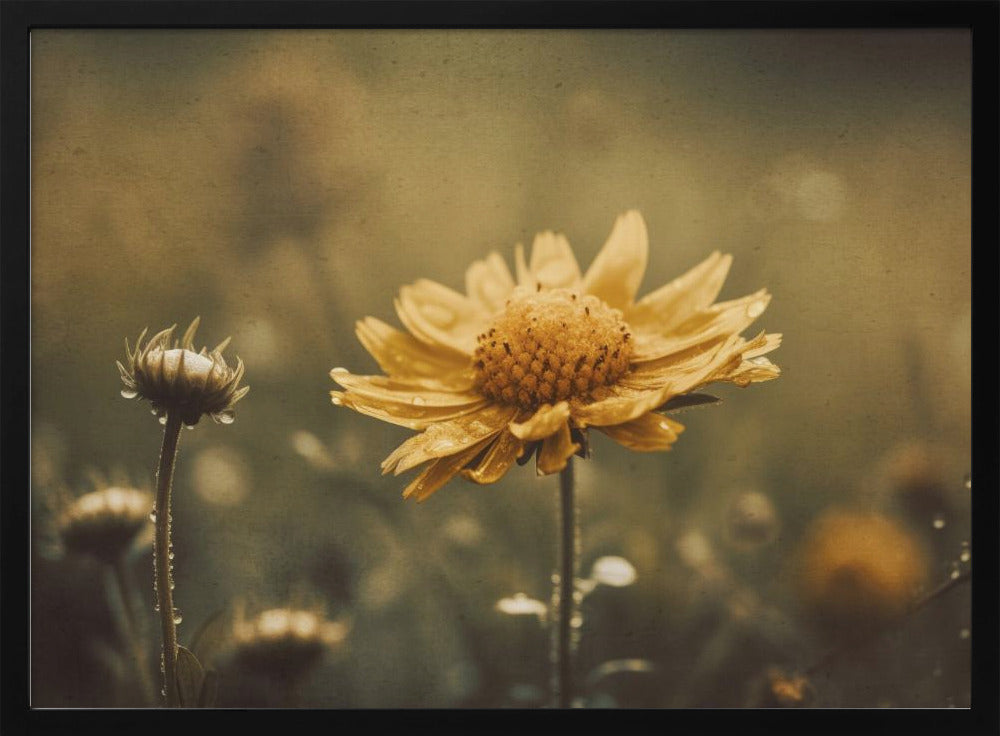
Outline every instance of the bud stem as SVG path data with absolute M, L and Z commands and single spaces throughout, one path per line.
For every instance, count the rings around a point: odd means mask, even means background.
M 557 670 L 556 675 L 556 705 L 560 708 L 570 708 L 572 701 L 572 673 L 571 650 L 572 640 L 571 621 L 574 608 L 576 531 L 573 461 L 571 457 L 560 474 L 559 530 L 560 538 L 559 547 L 558 604 L 555 665 Z
M 170 500 L 172 480 L 182 423 L 180 412 L 168 411 L 158 468 L 155 507 L 154 584 L 161 625 L 164 671 L 164 686 L 167 707 L 179 707 L 176 677 L 177 638 L 174 620 L 171 562 L 170 556 L 171 548 L 170 535 L 171 531 Z

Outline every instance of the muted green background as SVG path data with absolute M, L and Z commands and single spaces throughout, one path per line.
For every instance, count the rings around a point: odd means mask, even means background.
M 491 488 L 453 482 L 421 507 L 398 498 L 406 479 L 378 476 L 378 463 L 408 432 L 329 405 L 330 367 L 377 371 L 352 334 L 354 320 L 372 314 L 395 324 L 391 299 L 400 285 L 424 276 L 461 289 L 466 265 L 494 249 L 507 258 L 539 229 L 563 230 L 586 268 L 622 211 L 638 207 L 647 221 L 652 249 L 641 293 L 661 285 L 719 248 L 736 258 L 722 299 L 768 287 L 774 302 L 757 324 L 786 338 L 772 358 L 784 369 L 780 380 L 745 390 L 722 388 L 723 405 L 678 416 L 688 429 L 670 454 L 633 454 L 597 435 L 592 461 L 578 464 L 584 571 L 598 554 L 624 554 L 638 569 L 637 585 L 588 598 L 579 674 L 608 659 L 641 656 L 660 669 L 589 702 L 633 706 L 747 705 L 763 666 L 805 666 L 827 646 L 799 611 L 788 573 L 806 524 L 831 505 L 879 508 L 910 524 L 931 553 L 931 580 L 943 579 L 967 534 L 971 427 L 970 36 L 964 32 L 528 31 L 42 31 L 32 32 L 32 391 L 34 459 L 33 705 L 84 706 L 112 703 L 92 641 L 110 638 L 99 569 L 44 555 L 45 499 L 58 487 L 85 491 L 87 469 L 122 469 L 140 483 L 150 483 L 162 433 L 148 411 L 118 395 L 123 338 L 202 315 L 199 346 L 231 336 L 252 388 L 232 426 L 200 425 L 182 438 L 175 495 L 178 598 L 182 642 L 210 614 L 241 596 L 263 605 L 280 604 L 300 588 L 356 621 L 347 647 L 309 680 L 306 705 L 371 707 L 529 704 L 546 685 L 544 631 L 494 612 L 494 601 L 520 590 L 545 601 L 554 557 L 554 481 L 518 467 Z M 968 705 L 968 593 L 957 593 L 830 672 L 818 694 L 820 705 Z M 886 493 L 883 466 L 893 447 L 924 439 L 953 498 L 944 530 L 902 513 Z M 676 540 L 693 529 L 703 532 L 744 593 L 781 613 L 735 623 L 724 593 L 693 577 L 677 558 Z M 753 553 L 726 545 L 725 505 L 744 488 L 769 493 L 781 518 L 778 540 Z M 227 704 L 275 704 L 235 675 L 220 693 Z M 304 431 L 316 436 L 326 455 L 303 458 Z M 149 555 L 135 559 L 135 575 L 145 582 Z

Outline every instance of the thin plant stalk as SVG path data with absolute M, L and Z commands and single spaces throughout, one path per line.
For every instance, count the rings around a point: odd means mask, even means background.
M 118 617 L 124 643 L 130 650 L 143 700 L 148 705 L 153 705 L 155 701 L 154 687 L 147 666 L 146 655 L 132 603 L 134 595 L 129 579 L 124 558 L 119 558 L 110 567 L 110 585 L 119 603 L 113 608 L 120 613 Z
M 172 480 L 182 424 L 180 413 L 176 411 L 167 411 L 166 422 L 158 469 L 155 508 L 154 579 L 157 607 L 161 624 L 164 689 L 167 707 L 179 707 L 179 699 L 176 678 L 177 636 L 174 616 L 171 551 L 172 547 L 170 539 L 171 528 L 170 499 Z
M 556 676 L 556 705 L 560 708 L 570 708 L 572 701 L 572 618 L 574 610 L 576 533 L 573 462 L 571 457 L 560 474 L 559 517 L 559 568 L 556 599 L 558 603 L 555 658 Z

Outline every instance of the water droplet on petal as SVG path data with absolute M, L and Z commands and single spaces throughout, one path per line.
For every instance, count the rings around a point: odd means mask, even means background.
M 341 397 L 338 395 L 332 395 L 332 396 L 331 400 L 334 405 L 339 406 L 343 405 L 343 401 Z
M 420 396 L 415 396 L 411 399 L 411 403 L 418 406 L 422 406 L 426 404 L 426 400 Z
M 946 522 L 945 518 L 941 515 L 936 515 L 932 521 L 932 525 L 935 530 L 941 530 L 946 526 Z
M 167 422 L 167 417 L 165 415 L 158 417 L 158 420 L 161 425 L 165 425 Z
M 235 413 L 230 410 L 225 410 L 214 415 L 215 420 L 222 424 L 227 425 L 232 424 L 235 419 Z
M 183 617 L 179 609 L 174 609 L 173 616 L 173 623 L 176 625 L 180 625 L 183 621 Z
M 969 562 L 971 559 L 971 552 L 968 550 L 963 550 L 960 555 L 959 559 L 963 562 Z
M 332 369 L 331 374 L 336 375 L 345 375 L 349 374 L 348 368 L 340 367 L 336 367 Z
M 155 508 L 149 512 L 149 519 L 152 523 L 156 523 L 157 518 L 157 514 Z
M 747 309 L 747 316 L 751 318 L 755 318 L 761 315 L 765 310 L 766 306 L 766 302 L 762 300 L 759 300 L 749 305 Z
M 132 399 L 138 396 L 138 391 L 134 389 L 127 388 L 123 388 L 120 392 L 123 397 L 127 399 Z
M 174 554 L 173 552 L 169 552 L 168 554 L 168 558 L 169 560 L 173 560 L 175 555 Z

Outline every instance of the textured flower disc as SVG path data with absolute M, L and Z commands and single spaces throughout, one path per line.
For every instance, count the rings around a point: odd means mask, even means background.
M 702 386 L 721 380 L 743 386 L 777 377 L 781 371 L 764 356 L 779 346 L 781 335 L 760 333 L 748 341 L 739 334 L 765 311 L 770 298 L 766 290 L 726 302 L 715 302 L 732 260 L 716 252 L 682 276 L 636 301 L 648 256 L 647 227 L 636 210 L 620 215 L 607 241 L 587 272 L 582 274 L 566 238 L 548 231 L 536 235 L 529 261 L 519 245 L 515 253 L 516 278 L 496 252 L 467 269 L 465 295 L 425 278 L 401 288 L 395 310 L 408 333 L 369 317 L 357 324 L 357 335 L 385 375 L 356 375 L 344 368 L 334 368 L 330 376 L 344 389 L 331 392 L 333 403 L 421 432 L 393 451 L 381 465 L 385 473 L 426 466 L 403 494 L 423 500 L 459 473 L 477 483 L 494 483 L 516 462 L 534 456 L 539 474 L 559 472 L 574 453 L 584 453 L 587 427 L 595 427 L 629 449 L 641 451 L 668 450 L 684 427 L 662 412 Z

